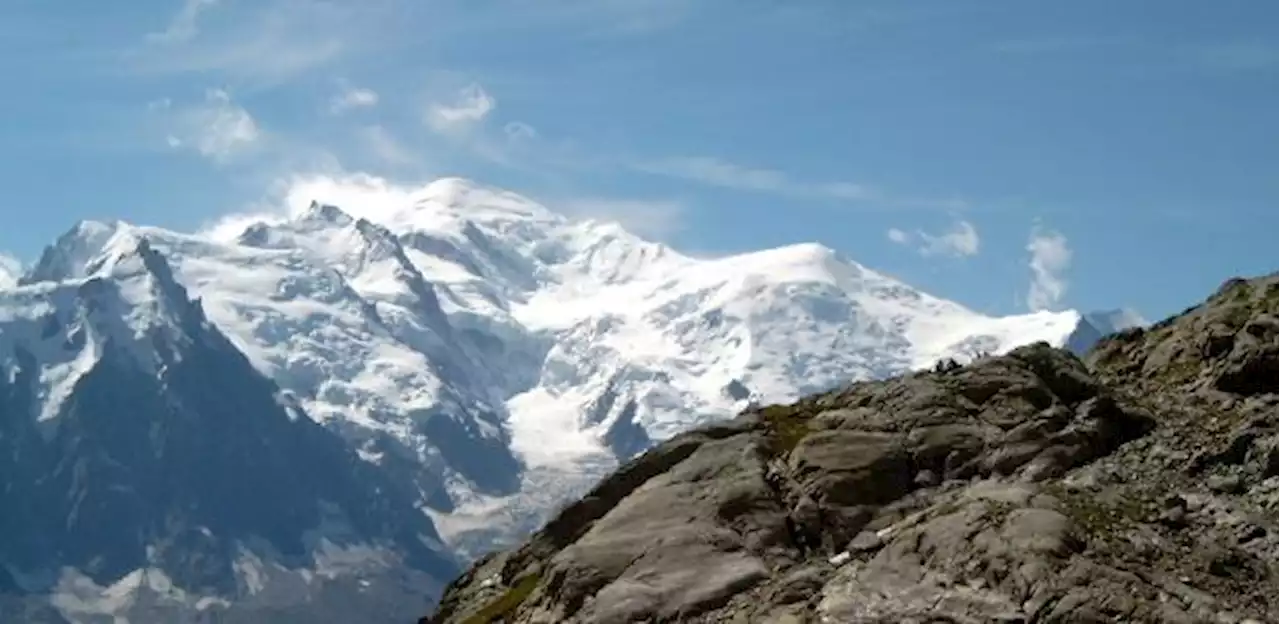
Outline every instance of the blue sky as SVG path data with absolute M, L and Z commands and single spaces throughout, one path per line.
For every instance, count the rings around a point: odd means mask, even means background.
M 1228 276 L 1276 270 L 1276 91 L 1276 4 L 1259 0 L 1139 2 L 660 0 L 143 0 L 124 3 L 9 0 L 0 5 L 0 117 L 1 248 L 26 261 L 77 220 L 115 218 L 191 231 L 227 215 L 273 203 L 299 179 L 370 174 L 406 185 L 455 174 L 529 194 L 566 213 L 611 217 L 687 252 L 714 254 L 815 240 L 928 291 L 984 311 L 1006 313 L 1037 307 L 1097 309 L 1128 305 L 1155 319 L 1192 304 Z

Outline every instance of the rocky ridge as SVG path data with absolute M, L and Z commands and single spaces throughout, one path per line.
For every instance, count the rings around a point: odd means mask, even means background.
M 1042 344 L 884 381 L 860 383 L 793 403 L 749 410 L 734 420 L 677 436 L 632 460 L 562 512 L 517 549 L 485 556 L 448 588 L 437 612 L 423 622 L 1110 622 L 1256 622 L 1277 620 L 1277 278 L 1274 274 L 1250 280 L 1232 279 L 1204 303 L 1147 329 L 1126 330 L 1103 341 L 1083 359 Z

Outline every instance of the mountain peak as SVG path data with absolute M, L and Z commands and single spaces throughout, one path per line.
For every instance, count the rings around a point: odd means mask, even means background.
M 85 277 L 90 274 L 89 265 L 115 241 L 129 237 L 134 226 L 119 220 L 105 221 L 83 220 L 78 223 L 45 248 L 39 260 L 18 283 L 25 284 L 46 281 L 57 281 Z M 130 240 L 126 244 L 132 245 L 135 241 Z
M 1105 329 L 1107 333 L 1146 326 L 1151 323 L 1135 310 L 1128 308 L 1118 308 L 1114 309 L 1095 311 L 1083 315 L 1084 319 L 1101 330 Z
M 456 177 L 446 177 L 431 182 L 413 194 L 413 208 L 420 210 L 443 209 L 450 212 L 463 209 L 459 216 L 486 225 L 496 222 L 509 222 L 515 220 L 522 220 L 534 222 L 564 222 L 565 218 L 528 197 L 509 191 L 482 185 L 468 179 Z
M 348 225 L 354 221 L 354 218 L 337 206 L 313 200 L 310 204 L 307 210 L 300 218 L 300 220 L 307 221 L 314 221 L 328 223 L 343 226 Z
M 816 242 L 806 242 L 779 247 L 759 253 L 761 259 L 767 259 L 782 266 L 799 267 L 807 266 L 820 267 L 854 267 L 859 266 L 844 258 L 837 252 L 831 248 Z

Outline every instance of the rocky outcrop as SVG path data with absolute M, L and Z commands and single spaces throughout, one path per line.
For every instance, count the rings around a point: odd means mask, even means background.
M 1103 341 L 1084 360 L 1039 343 L 962 367 L 947 366 L 882 382 L 864 382 L 788 405 L 751 410 L 729 423 L 677 436 L 631 461 L 517 549 L 484 557 L 450 586 L 431 622 L 1109 622 L 1240 622 L 1276 620 L 1277 496 L 1277 281 L 1275 275 L 1253 280 L 1233 280 L 1201 306 L 1150 328 L 1127 331 Z

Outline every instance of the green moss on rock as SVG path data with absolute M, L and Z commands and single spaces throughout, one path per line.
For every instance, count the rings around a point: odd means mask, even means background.
M 766 450 L 769 455 L 775 457 L 790 453 L 811 431 L 810 422 L 816 413 L 816 407 L 803 403 L 790 405 L 774 405 L 763 408 L 759 414 L 767 432 Z
M 464 620 L 462 624 L 489 624 L 493 622 L 503 621 L 507 616 L 511 614 L 525 601 L 535 588 L 540 580 L 540 574 L 532 573 L 519 578 L 504 594 Z
M 1063 502 L 1065 514 L 1071 518 L 1087 537 L 1104 542 L 1123 539 L 1126 531 L 1136 525 L 1147 521 L 1148 508 L 1152 502 L 1141 496 L 1132 496 L 1115 500 L 1104 500 L 1091 493 L 1072 490 L 1055 483 L 1045 489 Z

